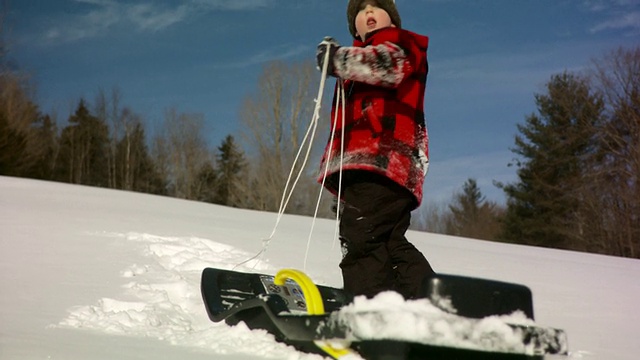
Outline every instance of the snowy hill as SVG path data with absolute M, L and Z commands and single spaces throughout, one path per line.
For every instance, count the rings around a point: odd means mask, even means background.
M 274 226 L 275 214 L 227 208 L 213 205 L 134 193 L 5 177 L 0 177 L 0 359 L 191 359 L 319 359 L 274 342 L 267 333 L 209 322 L 203 306 L 199 288 L 200 271 L 208 266 L 230 269 L 257 253 Z M 408 238 L 425 253 L 437 272 L 474 276 L 524 284 L 533 290 L 537 324 L 567 330 L 572 358 L 607 360 L 633 360 L 640 354 L 640 313 L 637 308 L 640 303 L 640 261 L 572 252 L 493 243 L 411 231 Z M 265 255 L 258 260 L 239 266 L 236 270 L 272 273 L 284 267 L 303 269 L 312 219 L 285 215 Z M 334 243 L 334 221 L 318 220 L 310 244 L 306 272 L 317 283 L 340 287 L 339 250 Z

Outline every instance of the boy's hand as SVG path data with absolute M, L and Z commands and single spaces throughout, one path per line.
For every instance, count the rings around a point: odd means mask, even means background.
M 330 37 L 325 37 L 322 42 L 318 45 L 316 54 L 317 64 L 317 69 L 322 71 L 327 52 L 329 52 L 329 61 L 327 67 L 327 74 L 334 76 L 334 70 L 333 59 L 336 52 L 340 47 L 336 40 Z

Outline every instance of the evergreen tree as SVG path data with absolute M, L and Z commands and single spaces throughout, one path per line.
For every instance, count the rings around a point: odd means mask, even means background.
M 465 182 L 462 192 L 455 195 L 453 203 L 449 207 L 449 214 L 445 216 L 446 221 L 445 230 L 447 234 L 472 238 L 490 240 L 494 240 L 498 232 L 499 226 L 499 211 L 498 207 L 495 203 L 487 201 L 481 192 L 475 179 L 470 178 Z
M 519 182 L 507 185 L 503 187 L 508 198 L 506 214 L 501 238 L 508 241 L 551 247 L 568 248 L 580 233 L 576 226 L 576 217 L 579 212 L 581 182 L 584 174 L 589 170 L 588 155 L 594 152 L 595 134 L 594 125 L 602 115 L 603 103 L 601 96 L 592 94 L 589 84 L 584 78 L 566 72 L 559 75 L 554 75 L 547 85 L 547 94 L 537 94 L 535 98 L 539 114 L 533 114 L 527 117 L 525 124 L 518 125 L 519 134 L 515 139 L 515 148 L 511 150 L 522 158 L 517 162 Z
M 4 112 L 0 110 L 0 175 L 20 176 L 28 165 L 23 156 L 27 149 L 27 136 L 22 132 L 11 127 Z
M 452 220 L 449 224 L 448 234 L 449 233 L 456 235 L 463 235 L 464 229 L 467 229 L 474 224 L 478 223 L 480 212 L 480 208 L 485 199 L 477 185 L 476 179 L 468 179 L 463 186 L 463 192 L 456 195 L 454 203 L 448 206 L 452 216 Z
M 60 165 L 59 180 L 71 183 L 106 187 L 108 183 L 107 149 L 109 142 L 109 133 L 107 125 L 102 121 L 90 113 L 83 99 L 81 99 L 75 112 L 69 119 L 69 125 L 63 129 L 60 141 Z
M 247 168 L 247 163 L 242 152 L 237 146 L 233 136 L 228 135 L 218 148 L 217 160 L 218 168 L 216 177 L 217 183 L 217 190 L 216 203 L 231 206 L 241 206 L 244 189 L 243 185 L 246 181 L 246 176 L 245 172 Z
M 193 193 L 197 194 L 196 200 L 211 203 L 217 203 L 217 174 L 215 169 L 211 162 L 206 162 L 201 166 L 200 170 L 197 175 L 197 179 L 194 184 L 196 188 L 194 189 Z
M 40 150 L 39 150 L 32 170 L 27 176 L 38 179 L 49 180 L 53 179 L 53 174 L 58 156 L 59 148 L 57 129 L 55 121 L 48 115 L 44 115 L 39 117 L 38 121 L 33 128 L 33 136 L 34 140 L 38 145 Z

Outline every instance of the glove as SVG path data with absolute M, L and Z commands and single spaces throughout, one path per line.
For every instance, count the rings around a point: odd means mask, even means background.
M 336 40 L 330 37 L 325 37 L 322 42 L 318 45 L 316 54 L 317 66 L 318 70 L 322 71 L 324 64 L 324 62 L 327 52 L 329 52 L 329 60 L 327 68 L 327 74 L 335 77 L 334 71 L 335 71 L 333 59 L 336 52 L 340 47 Z

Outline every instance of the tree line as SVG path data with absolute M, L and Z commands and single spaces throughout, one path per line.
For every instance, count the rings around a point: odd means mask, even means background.
M 242 132 L 236 136 L 230 134 L 216 147 L 211 150 L 204 132 L 205 120 L 202 113 L 185 113 L 171 107 L 165 109 L 161 125 L 154 136 L 148 136 L 145 117 L 124 104 L 123 94 L 116 88 L 109 91 L 99 90 L 92 102 L 80 98 L 69 118 L 58 120 L 56 114 L 43 114 L 30 95 L 35 90 L 26 77 L 8 65 L 6 52 L 0 37 L 0 174 L 149 193 L 263 211 L 278 211 L 287 179 L 293 174 L 302 174 L 285 212 L 306 215 L 314 214 L 319 188 L 315 180 L 317 163 L 324 144 L 316 144 L 306 165 L 291 169 L 315 106 L 313 99 L 318 77 L 312 62 L 293 63 L 275 62 L 266 64 L 253 94 L 245 96 L 239 115 Z M 506 194 L 506 206 L 484 199 L 475 179 L 469 178 L 446 206 L 429 208 L 413 227 L 417 229 L 473 238 L 640 258 L 640 48 L 616 50 L 595 61 L 588 72 L 567 72 L 553 75 L 546 85 L 546 92 L 533 95 L 538 112 L 527 116 L 519 126 L 512 150 L 518 181 L 507 184 L 496 183 Z M 325 196 L 320 208 L 320 217 L 333 217 L 331 199 Z
M 216 149 L 210 149 L 206 135 L 204 115 L 199 113 L 183 113 L 174 108 L 164 110 L 163 120 L 155 136 L 148 137 L 144 118 L 129 107 L 122 105 L 122 94 L 117 88 L 108 93 L 101 89 L 92 103 L 80 98 L 74 111 L 66 120 L 58 121 L 54 115 L 42 113 L 28 95 L 30 90 L 28 80 L 19 74 L 5 69 L 0 75 L 0 175 L 14 176 L 149 193 L 237 207 L 269 211 L 278 211 L 285 181 L 298 144 L 303 122 L 310 117 L 308 106 L 303 104 L 310 94 L 305 93 L 313 68 L 306 64 L 292 66 L 301 72 L 295 76 L 284 76 L 285 63 L 272 63 L 265 70 L 265 78 L 260 82 L 274 87 L 269 92 L 247 98 L 240 118 L 250 131 L 241 135 L 254 155 L 248 156 L 234 135 L 228 134 Z M 316 182 L 304 175 L 290 201 L 288 213 L 313 214 L 315 202 L 310 195 Z M 299 84 L 298 80 L 306 71 L 308 78 Z M 283 101 L 272 102 L 276 97 Z M 292 103 L 284 105 L 284 99 Z

